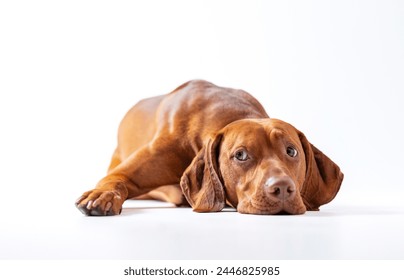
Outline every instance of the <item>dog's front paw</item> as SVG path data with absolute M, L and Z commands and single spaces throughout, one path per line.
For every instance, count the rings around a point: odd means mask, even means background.
M 106 216 L 119 215 L 122 210 L 123 199 L 119 192 L 115 191 L 111 191 L 95 189 L 84 193 L 76 202 L 76 207 L 84 214 L 90 216 Z

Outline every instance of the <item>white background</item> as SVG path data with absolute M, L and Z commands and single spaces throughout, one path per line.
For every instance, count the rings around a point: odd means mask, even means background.
M 107 257 L 94 251 L 81 254 L 66 249 L 76 243 L 67 236 L 79 238 L 82 225 L 90 232 L 92 223 L 102 232 L 109 224 L 120 220 L 87 220 L 74 208 L 73 202 L 82 192 L 91 188 L 104 175 L 116 143 L 116 133 L 119 122 L 128 109 L 141 98 L 166 93 L 190 79 L 205 79 L 218 85 L 244 89 L 256 97 L 266 108 L 270 116 L 288 121 L 306 134 L 307 138 L 340 166 L 346 176 L 339 194 L 318 218 L 320 229 L 323 217 L 326 221 L 328 208 L 339 222 L 354 212 L 360 215 L 344 228 L 364 220 L 368 221 L 357 237 L 382 234 L 375 242 L 386 240 L 395 243 L 396 252 L 385 250 L 382 244 L 370 256 L 365 252 L 366 240 L 356 249 L 351 248 L 357 239 L 341 239 L 347 251 L 338 252 L 339 243 L 332 245 L 336 251 L 309 255 L 299 252 L 283 255 L 277 251 L 272 255 L 258 254 L 257 258 L 275 257 L 316 258 L 403 258 L 404 245 L 400 237 L 404 231 L 402 223 L 404 154 L 403 111 L 404 97 L 404 1 L 211 1 L 0 1 L 0 176 L 2 225 L 0 247 L 2 258 L 46 258 Z M 210 258 L 210 254 L 188 255 L 185 250 L 182 255 L 162 254 L 161 258 L 190 257 Z M 373 224 L 378 216 L 388 223 L 383 230 Z M 234 216 L 252 226 L 256 218 Z M 128 253 L 116 254 L 112 257 L 135 257 Z M 341 232 L 337 231 L 327 241 L 341 237 Z M 282 217 L 283 224 L 296 218 Z M 193 220 L 198 216 L 188 210 Z M 230 259 L 232 255 L 218 255 Z M 332 230 L 335 224 L 327 222 Z

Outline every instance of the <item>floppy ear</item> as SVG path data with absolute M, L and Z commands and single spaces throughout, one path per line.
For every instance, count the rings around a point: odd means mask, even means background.
M 184 195 L 195 212 L 217 212 L 222 210 L 225 205 L 225 199 L 224 188 L 220 178 L 217 160 L 219 155 L 219 148 L 222 137 L 222 135 L 217 135 L 214 140 L 209 140 L 208 144 L 203 147 L 195 157 L 190 165 L 185 171 L 182 176 L 180 183 L 181 188 Z
M 318 207 L 329 202 L 335 197 L 340 188 L 344 176 L 337 165 L 307 140 L 303 133 L 299 132 L 299 137 L 303 147 L 306 160 L 306 177 L 301 191 L 301 195 L 306 206 L 307 210 L 318 210 Z

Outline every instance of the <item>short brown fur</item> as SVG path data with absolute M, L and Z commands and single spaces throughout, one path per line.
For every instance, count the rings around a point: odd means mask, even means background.
M 123 202 L 131 198 L 153 198 L 167 201 L 180 205 L 190 205 L 196 212 L 208 212 L 221 211 L 227 203 L 241 213 L 258 214 L 275 214 L 280 213 L 301 214 L 308 210 L 317 210 L 322 205 L 331 201 L 337 193 L 343 180 L 343 175 L 338 166 L 308 141 L 302 132 L 285 122 L 270 118 L 257 100 L 245 91 L 219 87 L 205 81 L 196 80 L 185 83 L 169 94 L 142 100 L 127 113 L 120 125 L 118 135 L 118 146 L 113 155 L 107 176 L 100 180 L 95 189 L 86 192 L 76 201 L 76 205 L 85 215 L 113 215 L 120 214 Z

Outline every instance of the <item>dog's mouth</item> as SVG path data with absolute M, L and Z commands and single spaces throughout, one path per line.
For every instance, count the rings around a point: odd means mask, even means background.
M 281 210 L 280 212 L 273 214 L 276 215 L 281 215 L 279 216 L 286 215 L 294 215 L 284 210 Z
M 279 201 L 275 203 L 265 203 L 262 201 L 257 201 L 253 199 L 247 201 L 243 201 L 238 204 L 237 209 L 238 212 L 246 214 L 267 215 L 273 215 L 284 216 L 304 214 L 306 212 L 306 208 L 303 203 L 299 203 L 299 201 L 295 201 L 293 202 L 289 201 L 287 202 L 283 201 L 281 202 Z

